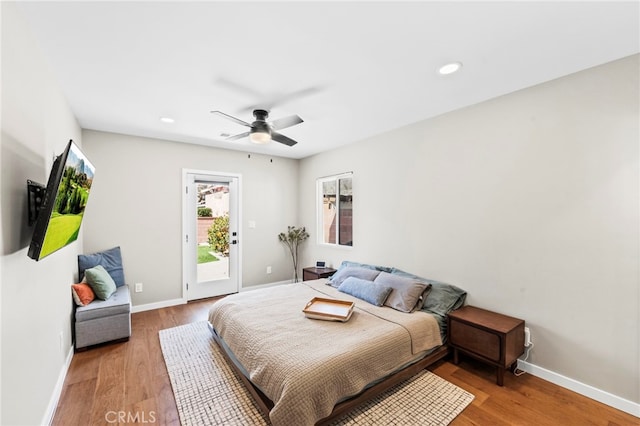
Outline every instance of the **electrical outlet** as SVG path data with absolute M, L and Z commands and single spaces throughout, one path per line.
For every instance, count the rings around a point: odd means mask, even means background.
M 135 283 L 135 292 L 143 292 L 143 283 L 142 283 L 138 282 L 140 283 Z
M 525 347 L 529 347 L 532 343 L 531 338 L 530 328 L 526 327 L 524 329 L 524 343 Z
M 272 272 L 272 268 L 271 266 L 267 266 L 266 271 L 267 274 L 271 274 Z

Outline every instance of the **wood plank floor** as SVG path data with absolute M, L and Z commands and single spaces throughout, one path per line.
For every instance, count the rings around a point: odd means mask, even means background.
M 128 342 L 102 345 L 74 355 L 54 418 L 53 425 L 92 425 L 141 423 L 163 425 L 180 425 L 169 379 L 161 352 L 158 335 L 159 330 L 193 322 L 206 320 L 208 309 L 214 298 L 178 306 L 132 314 L 132 336 Z M 451 424 L 455 426 L 468 425 L 610 425 L 640 425 L 640 419 L 597 402 L 528 374 L 516 377 L 510 373 L 505 374 L 505 387 L 495 385 L 495 370 L 464 357 L 457 367 L 449 359 L 436 363 L 429 370 L 475 395 L 474 401 Z

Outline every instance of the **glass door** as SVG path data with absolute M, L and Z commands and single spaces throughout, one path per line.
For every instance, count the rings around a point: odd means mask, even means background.
M 185 288 L 187 301 L 238 292 L 239 287 L 239 234 L 238 230 L 239 218 L 238 198 L 239 176 L 215 173 L 185 171 L 184 216 L 183 222 L 185 227 L 183 258 Z

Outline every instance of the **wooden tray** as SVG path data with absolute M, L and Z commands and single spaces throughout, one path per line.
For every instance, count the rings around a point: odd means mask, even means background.
M 309 301 L 303 310 L 307 318 L 324 320 L 345 322 L 349 320 L 353 312 L 354 303 L 353 302 L 315 297 L 310 301 Z

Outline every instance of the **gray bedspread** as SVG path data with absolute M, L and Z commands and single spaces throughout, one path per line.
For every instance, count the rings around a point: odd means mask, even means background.
M 326 279 L 249 291 L 228 296 L 214 303 L 209 313 L 209 321 L 248 373 L 250 379 L 275 404 L 269 415 L 274 426 L 287 425 L 311 425 L 330 414 L 335 404 L 343 399 L 357 394 L 368 384 L 388 375 L 430 349 L 442 344 L 438 323 L 432 315 L 420 311 L 409 314 L 396 311 L 387 307 L 377 307 L 325 285 Z M 352 317 L 346 323 L 309 319 L 301 311 L 312 297 L 322 297 L 353 301 L 356 305 Z

